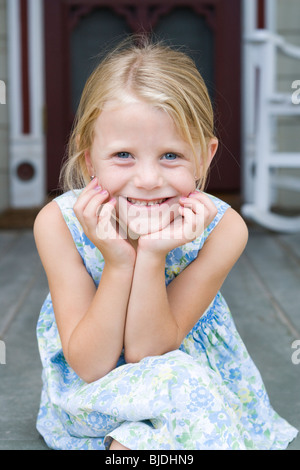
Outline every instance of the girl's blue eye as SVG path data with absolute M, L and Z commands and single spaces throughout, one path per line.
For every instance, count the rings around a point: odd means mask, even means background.
M 117 156 L 122 159 L 126 159 L 131 155 L 127 152 L 120 152 L 116 154 L 118 155 Z
M 162 157 L 165 158 L 167 160 L 174 160 L 178 158 L 177 154 L 169 152 L 167 153 Z

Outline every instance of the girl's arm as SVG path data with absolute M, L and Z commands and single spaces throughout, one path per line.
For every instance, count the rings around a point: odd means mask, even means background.
M 197 258 L 166 287 L 164 274 L 165 262 L 165 256 L 149 249 L 138 251 L 134 276 L 128 309 L 125 332 L 125 358 L 130 362 L 136 362 L 149 355 L 159 355 L 178 348 L 187 334 L 206 310 L 216 295 L 231 269 L 244 249 L 247 241 L 248 233 L 246 225 L 240 216 L 232 209 L 228 209 L 206 241 Z
M 123 347 L 125 320 L 133 273 L 133 266 L 127 265 L 116 266 L 112 263 L 106 263 L 98 289 L 87 271 L 79 254 L 59 208 L 55 202 L 50 202 L 40 213 L 35 221 L 34 232 L 36 242 L 40 257 L 47 275 L 50 290 L 56 319 L 65 357 L 68 363 L 83 380 L 91 382 L 103 376 L 115 367 Z

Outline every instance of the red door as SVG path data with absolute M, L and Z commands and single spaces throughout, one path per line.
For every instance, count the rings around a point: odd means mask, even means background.
M 220 141 L 220 147 L 213 163 L 208 187 L 208 191 L 238 191 L 240 187 L 240 143 L 241 139 L 240 100 L 240 47 L 241 43 L 240 30 L 240 0 L 163 0 L 80 0 L 44 0 L 45 26 L 47 132 L 47 177 L 48 191 L 56 192 L 58 188 L 58 178 L 77 104 L 86 79 L 98 60 L 98 54 L 123 38 L 124 34 L 141 30 L 154 32 L 156 36 L 163 38 L 172 44 L 186 46 L 188 51 L 193 57 L 208 86 L 215 109 L 217 134 Z

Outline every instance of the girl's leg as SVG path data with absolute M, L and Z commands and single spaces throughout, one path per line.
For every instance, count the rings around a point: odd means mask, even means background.
M 127 448 L 117 441 L 113 439 L 111 444 L 109 448 L 109 450 L 131 450 Z

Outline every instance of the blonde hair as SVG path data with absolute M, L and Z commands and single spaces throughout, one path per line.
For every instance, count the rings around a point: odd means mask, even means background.
M 214 123 L 213 110 L 207 89 L 203 79 L 191 58 L 184 53 L 158 42 L 154 43 L 144 39 L 135 43 L 136 38 L 130 37 L 104 58 L 88 79 L 84 88 L 69 142 L 68 151 L 68 158 L 64 164 L 61 174 L 61 180 L 64 190 L 84 187 L 90 180 L 85 161 L 85 152 L 91 148 L 93 142 L 95 122 L 107 102 L 113 100 L 122 100 L 122 96 L 131 95 L 167 111 L 174 121 L 183 138 L 191 145 L 194 155 L 197 173 L 199 174 L 200 158 L 195 149 L 196 145 L 201 145 L 202 174 L 197 183 L 197 187 L 203 190 L 207 177 L 209 163 L 207 158 L 208 148 L 208 143 L 214 136 Z

